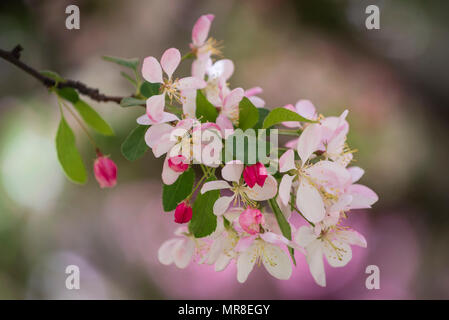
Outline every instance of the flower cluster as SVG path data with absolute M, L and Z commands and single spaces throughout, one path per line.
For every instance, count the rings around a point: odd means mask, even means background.
M 350 210 L 355 209 L 370 208 L 379 198 L 370 188 L 357 183 L 365 171 L 351 165 L 354 150 L 349 149 L 346 140 L 349 128 L 346 110 L 339 117 L 325 117 L 317 112 L 313 104 L 307 100 L 272 110 L 265 109 L 265 102 L 259 96 L 263 90 L 258 87 L 247 89 L 231 87 L 229 81 L 234 71 L 234 63 L 228 59 L 216 59 L 221 56 L 219 42 L 207 36 L 215 16 L 210 14 L 199 17 L 193 28 L 190 52 L 182 57 L 179 50 L 174 48 L 167 49 L 159 60 L 154 57 L 145 57 L 142 67 L 142 75 L 148 87 L 156 89 L 142 94 L 146 99 L 146 113 L 137 119 L 138 124 L 148 126 L 144 139 L 156 157 L 165 156 L 162 172 L 164 211 L 174 212 L 174 223 L 182 224 L 175 233 L 176 237 L 163 243 L 158 253 L 160 262 L 166 265 L 174 264 L 180 268 L 186 268 L 192 261 L 213 265 L 216 271 L 224 270 L 233 260 L 237 264 L 237 281 L 245 282 L 256 263 L 261 263 L 273 277 L 284 280 L 289 279 L 295 262 L 294 252 L 305 254 L 312 276 L 319 285 L 326 286 L 323 255 L 332 267 L 345 266 L 351 258 L 351 245 L 366 247 L 366 241 L 362 235 L 343 224 Z M 239 159 L 223 162 L 223 152 L 226 141 L 236 130 L 270 129 L 279 124 L 287 128 L 275 132 L 297 136 L 278 151 L 282 154 L 277 161 L 278 173 L 267 170 L 266 163 L 259 160 L 254 163 Z M 191 76 L 180 78 L 175 75 L 180 62 L 192 58 Z M 299 215 L 305 224 L 296 227 L 290 222 L 293 214 Z M 248 153 L 251 147 L 243 150 Z

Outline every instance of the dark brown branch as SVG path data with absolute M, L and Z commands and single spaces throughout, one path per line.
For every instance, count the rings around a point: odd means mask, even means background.
M 26 64 L 20 60 L 20 54 L 23 49 L 19 44 L 13 50 L 7 51 L 0 49 L 0 57 L 7 61 L 16 66 L 38 80 L 44 85 L 49 88 L 56 86 L 58 88 L 64 88 L 68 87 L 72 88 L 76 90 L 80 93 L 84 95 L 88 96 L 92 99 L 101 102 L 114 102 L 119 104 L 124 97 L 116 96 L 108 96 L 100 93 L 98 89 L 89 87 L 83 83 L 73 80 L 65 80 L 64 82 L 60 82 L 56 85 L 56 82 L 52 79 L 42 74 L 30 66 Z

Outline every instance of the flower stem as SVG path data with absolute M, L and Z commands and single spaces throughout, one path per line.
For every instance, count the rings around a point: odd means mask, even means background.
M 300 136 L 302 131 L 303 130 L 297 129 L 278 129 L 278 134 L 285 135 L 296 136 Z

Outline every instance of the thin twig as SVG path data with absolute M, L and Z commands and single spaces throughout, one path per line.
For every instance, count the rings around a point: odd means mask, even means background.
M 67 80 L 60 82 L 56 83 L 56 81 L 42 74 L 38 71 L 20 60 L 20 54 L 23 49 L 19 44 L 10 51 L 7 51 L 0 49 L 0 57 L 21 69 L 33 77 L 38 80 L 45 86 L 49 88 L 55 86 L 60 89 L 69 87 L 75 89 L 81 94 L 88 96 L 92 99 L 101 102 L 114 102 L 119 104 L 124 97 L 118 96 L 108 96 L 100 93 L 99 89 L 89 87 L 83 83 L 75 80 Z

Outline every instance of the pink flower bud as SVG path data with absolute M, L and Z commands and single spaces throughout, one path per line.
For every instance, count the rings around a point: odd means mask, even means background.
M 176 172 L 183 172 L 187 170 L 189 166 L 189 163 L 186 158 L 182 155 L 179 155 L 171 157 L 168 160 L 168 164 L 171 169 Z
M 192 218 L 192 209 L 185 201 L 178 204 L 178 205 L 175 210 L 175 222 L 180 224 L 189 222 Z
M 265 219 L 263 215 L 260 210 L 253 208 L 247 208 L 240 214 L 239 219 L 239 223 L 243 230 L 248 233 L 252 235 L 254 235 L 260 232 L 260 225 L 265 223 Z
M 248 166 L 244 169 L 243 176 L 245 181 L 250 188 L 253 188 L 256 183 L 262 188 L 268 175 L 267 171 L 265 167 L 262 163 L 259 162 L 255 164 L 254 165 Z
M 105 188 L 115 187 L 117 180 L 117 168 L 115 164 L 112 160 L 98 152 L 97 154 L 98 156 L 94 163 L 94 171 L 95 177 L 99 184 L 101 188 Z

